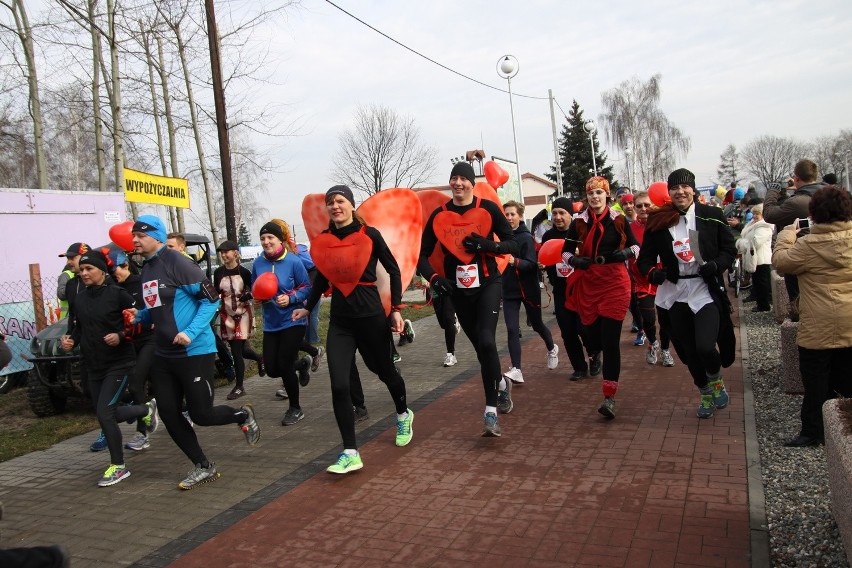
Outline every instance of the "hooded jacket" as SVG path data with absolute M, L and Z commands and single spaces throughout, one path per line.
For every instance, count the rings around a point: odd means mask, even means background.
M 852 221 L 840 221 L 832 223 L 811 225 L 810 234 L 797 238 L 794 230 L 783 230 L 778 235 L 772 261 L 778 272 L 798 276 L 800 294 L 798 300 L 800 319 L 797 337 L 797 345 L 809 349 L 832 349 L 852 346 L 852 244 Z
M 807 218 L 809 214 L 809 202 L 814 193 L 823 187 L 823 183 L 817 182 L 799 187 L 790 197 L 780 200 L 781 189 L 772 189 L 768 190 L 765 197 L 763 214 L 764 220 L 775 225 L 779 232 L 785 227 L 794 223 L 797 218 Z
M 514 265 L 507 266 L 504 272 L 502 281 L 503 289 L 503 295 L 505 299 L 523 300 L 537 307 L 541 304 L 541 292 L 539 287 L 537 257 L 534 239 L 523 221 L 521 221 L 518 227 L 513 230 L 514 240 L 520 246 L 520 251 L 515 257 Z
M 768 223 L 764 220 L 749 222 L 743 229 L 740 238 L 736 243 L 737 249 L 743 256 L 743 267 L 747 272 L 755 273 L 757 266 L 770 264 L 771 260 L 771 244 L 774 231 L 774 226 Z

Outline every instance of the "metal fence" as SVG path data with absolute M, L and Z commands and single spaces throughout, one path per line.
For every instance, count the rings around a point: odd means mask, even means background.
M 6 336 L 7 344 L 13 353 L 13 357 L 9 365 L 0 371 L 0 375 L 28 371 L 33 366 L 20 355 L 29 355 L 31 341 L 41 329 L 59 321 L 60 308 L 57 293 L 57 277 L 48 277 L 30 281 L 26 280 L 22 281 L 0 282 L 0 333 Z

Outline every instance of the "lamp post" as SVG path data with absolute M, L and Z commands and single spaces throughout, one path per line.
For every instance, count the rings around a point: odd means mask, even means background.
M 523 203 L 523 191 L 518 153 L 518 149 L 515 124 L 515 119 L 511 83 L 511 78 L 517 75 L 519 68 L 518 60 L 512 55 L 505 55 L 498 60 L 497 67 L 497 72 L 499 76 L 507 80 L 508 86 L 512 127 L 515 157 L 515 161 L 517 170 L 517 179 L 520 202 Z
M 595 151 L 593 139 L 594 134 L 596 131 L 596 126 L 593 120 L 589 119 L 583 123 L 583 129 L 588 133 L 590 142 L 593 163 L 594 175 L 597 176 L 596 160 L 595 155 Z

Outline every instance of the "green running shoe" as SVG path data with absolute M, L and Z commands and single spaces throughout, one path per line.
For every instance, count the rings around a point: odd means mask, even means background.
M 125 465 L 115 465 L 113 464 L 106 470 L 102 477 L 98 482 L 98 487 L 107 487 L 118 483 L 131 475 L 130 472 Z
M 335 464 L 333 464 L 327 468 L 327 473 L 338 474 L 346 474 L 361 469 L 363 465 L 360 455 L 350 455 L 345 453 L 340 453 Z
M 413 436 L 413 430 L 412 426 L 413 422 L 413 411 L 407 408 L 407 418 L 397 420 L 397 430 L 395 442 L 397 446 L 406 446 L 411 440 Z

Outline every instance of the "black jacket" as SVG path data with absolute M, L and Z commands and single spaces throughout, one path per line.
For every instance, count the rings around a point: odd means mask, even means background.
M 100 370 L 133 364 L 135 357 L 133 346 L 124 337 L 124 325 L 123 310 L 134 307 L 135 302 L 129 293 L 115 284 L 112 280 L 108 279 L 102 285 L 87 287 L 78 294 L 71 308 L 74 316 L 71 320 L 69 334 L 76 344 L 80 345 L 82 356 L 89 370 Z M 105 343 L 104 338 L 109 333 L 117 333 L 120 338 L 119 344 L 113 348 Z
M 541 292 L 539 286 L 537 257 L 534 240 L 523 220 L 517 229 L 513 230 L 514 240 L 520 248 L 519 252 L 515 257 L 515 263 L 506 267 L 502 277 L 503 295 L 504 299 L 522 299 L 528 303 L 532 303 L 537 307 L 541 302 Z

